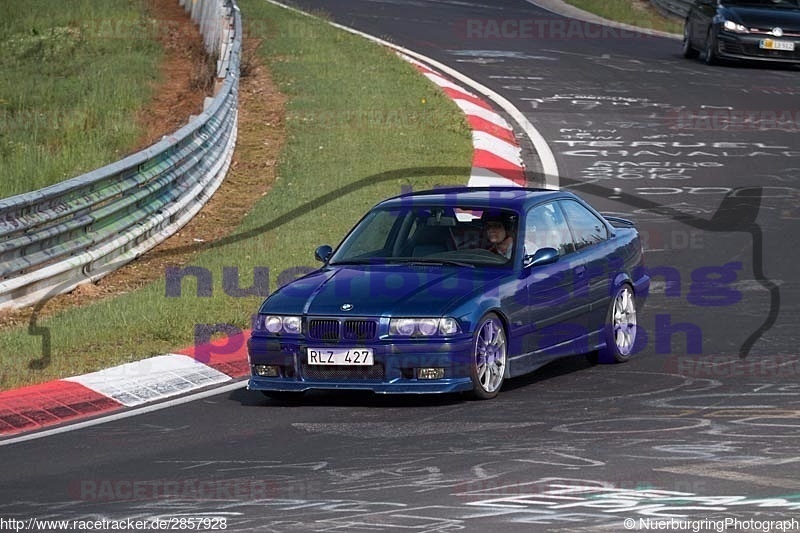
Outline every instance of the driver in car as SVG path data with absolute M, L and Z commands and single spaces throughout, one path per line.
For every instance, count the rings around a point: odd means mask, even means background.
M 512 254 L 514 241 L 511 229 L 511 222 L 505 217 L 497 215 L 490 215 L 484 219 L 484 227 L 489 244 L 488 250 L 509 259 Z

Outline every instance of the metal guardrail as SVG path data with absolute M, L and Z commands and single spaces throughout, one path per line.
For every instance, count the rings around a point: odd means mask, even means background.
M 677 17 L 684 20 L 692 4 L 692 0 L 650 0 L 650 3 L 665 15 L 670 16 Z
M 75 178 L 35 191 L 0 200 L 0 309 L 31 305 L 46 297 L 71 290 L 81 283 L 95 281 L 137 257 L 169 237 L 189 221 L 209 199 L 224 178 L 230 164 L 237 135 L 238 89 L 243 23 L 233 0 L 179 0 L 199 25 L 208 49 L 219 53 L 218 75 L 225 78 L 215 97 L 207 99 L 204 111 L 176 132 L 148 148 L 119 161 Z

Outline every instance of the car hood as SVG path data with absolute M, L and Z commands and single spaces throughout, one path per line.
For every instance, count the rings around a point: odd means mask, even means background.
M 770 29 L 778 26 L 784 30 L 791 30 L 800 31 L 800 9 L 791 9 L 769 8 L 754 6 L 726 6 L 723 14 L 740 24 L 750 27 L 756 27 L 762 29 Z
M 411 266 L 407 265 L 384 265 L 378 266 L 348 266 L 320 270 L 286 285 L 271 295 L 261 307 L 260 313 L 290 314 L 370 316 L 442 316 L 468 295 L 481 291 L 487 291 L 497 286 L 498 281 L 511 273 L 503 269 L 466 268 L 432 265 Z M 342 310 L 345 304 L 352 306 L 349 310 Z

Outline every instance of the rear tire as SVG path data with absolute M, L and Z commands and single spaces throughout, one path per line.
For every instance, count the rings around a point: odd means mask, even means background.
M 618 288 L 609 306 L 604 329 L 605 346 L 598 351 L 597 356 L 598 361 L 602 363 L 620 363 L 628 361 L 635 351 L 637 319 L 636 303 L 632 287 L 627 282 Z

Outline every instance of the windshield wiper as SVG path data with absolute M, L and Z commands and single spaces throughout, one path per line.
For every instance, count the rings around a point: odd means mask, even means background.
M 474 268 L 476 268 L 474 264 L 454 260 L 444 259 L 435 259 L 415 258 L 404 262 L 410 264 L 420 264 L 427 265 L 431 264 L 446 265 Z
M 409 257 L 379 257 L 381 258 L 344 260 L 333 262 L 329 262 L 328 266 L 351 265 L 372 265 L 376 266 L 389 265 L 404 265 L 408 264 L 415 265 L 448 265 L 464 267 L 475 268 L 474 264 L 454 260 L 442 259 L 437 259 L 431 258 L 429 259 L 417 257 L 413 258 Z

